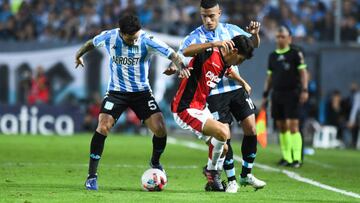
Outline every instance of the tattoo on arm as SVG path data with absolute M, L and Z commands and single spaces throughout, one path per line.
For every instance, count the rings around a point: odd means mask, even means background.
M 92 39 L 88 40 L 78 51 L 76 56 L 78 57 L 76 58 L 79 58 L 89 51 L 95 48 L 93 44 Z

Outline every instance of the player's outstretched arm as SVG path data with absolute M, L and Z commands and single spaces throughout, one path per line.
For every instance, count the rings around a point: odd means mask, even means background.
M 80 64 L 83 68 L 84 66 L 83 61 L 81 57 L 86 53 L 91 50 L 95 48 L 95 46 L 93 44 L 93 40 L 91 39 L 89 40 L 77 51 L 75 59 L 76 66 L 74 67 L 77 68 Z
M 251 94 L 251 89 L 252 91 L 251 87 L 234 69 L 229 69 L 231 70 L 227 73 L 227 77 L 228 77 L 236 81 L 245 88 L 246 92 L 249 94 Z
M 191 68 L 187 68 L 183 62 L 181 57 L 175 52 L 173 52 L 170 56 L 169 58 L 174 64 L 177 68 L 177 72 L 178 72 L 180 78 L 189 78 L 191 74 L 190 71 L 192 70 Z
M 254 44 L 254 46 L 258 48 L 260 45 L 260 35 L 259 35 L 261 23 L 256 21 L 251 21 L 249 25 L 249 26 L 246 27 L 247 32 L 248 32 L 253 35 L 252 36 L 251 38 Z
M 183 50 L 183 55 L 186 57 L 192 57 L 210 48 L 219 47 L 223 47 L 228 50 L 230 50 L 235 46 L 233 41 L 231 40 L 225 40 L 223 41 L 219 41 L 206 43 L 198 44 L 192 44 Z

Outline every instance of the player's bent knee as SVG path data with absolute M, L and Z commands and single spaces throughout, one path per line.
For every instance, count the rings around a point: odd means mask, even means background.
M 229 135 L 230 133 L 228 129 L 225 125 L 221 125 L 217 130 L 217 139 L 221 141 L 224 141 L 225 142 L 230 135 Z
M 222 157 L 226 156 L 227 153 L 229 148 L 227 147 L 229 146 L 225 143 L 223 150 Z

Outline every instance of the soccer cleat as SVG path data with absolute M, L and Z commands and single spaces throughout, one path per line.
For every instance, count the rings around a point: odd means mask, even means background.
M 256 178 L 256 177 L 251 174 L 246 174 L 248 175 L 244 178 L 240 177 L 240 184 L 241 186 L 245 186 L 249 185 L 253 187 L 254 188 L 256 189 L 254 190 L 262 189 L 266 184 L 265 182 Z
M 160 164 L 154 165 L 156 164 L 153 164 L 150 160 L 149 164 L 151 168 L 159 169 L 160 170 L 164 172 L 165 173 L 166 173 L 162 165 Z
M 292 164 L 288 162 L 284 159 L 281 159 L 277 164 L 277 165 L 282 166 L 289 166 Z
M 239 185 L 238 185 L 236 180 L 231 180 L 233 181 L 229 181 L 225 192 L 230 193 L 237 193 L 239 188 Z
M 85 183 L 85 186 L 87 190 L 98 190 L 97 177 L 96 175 L 95 177 L 89 178 L 88 177 Z
M 204 167 L 203 172 L 206 177 L 208 182 L 206 183 L 205 187 L 205 191 L 225 191 L 226 185 L 225 183 L 221 181 L 221 171 L 215 170 L 207 170 L 207 167 Z
M 290 166 L 294 168 L 300 168 L 302 165 L 302 163 L 298 161 L 294 161 Z

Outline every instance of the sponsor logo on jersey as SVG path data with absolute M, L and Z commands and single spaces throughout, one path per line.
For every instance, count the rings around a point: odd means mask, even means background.
M 140 57 L 131 57 L 117 56 L 113 56 L 112 58 L 113 62 L 117 64 L 118 65 L 122 65 L 135 66 L 139 64 L 139 61 Z
M 213 72 L 209 71 L 206 74 L 206 78 L 210 79 L 205 83 L 210 87 L 213 88 L 215 87 L 217 83 L 219 83 L 221 79 L 216 75 Z

